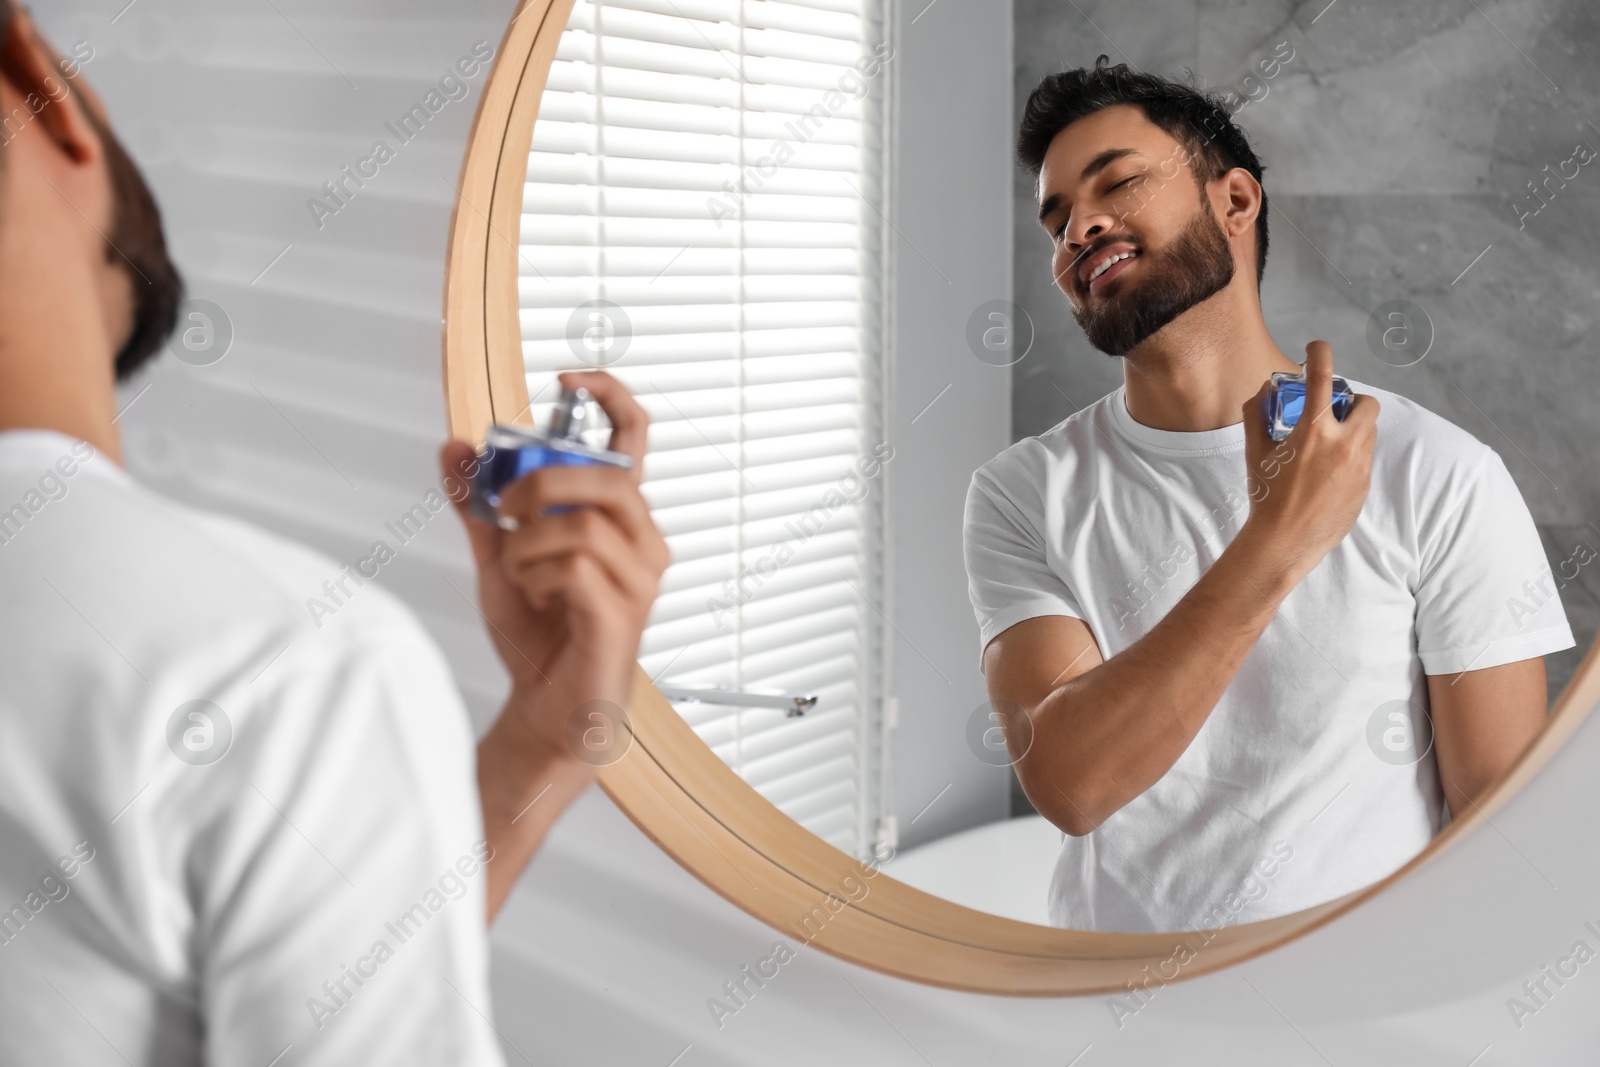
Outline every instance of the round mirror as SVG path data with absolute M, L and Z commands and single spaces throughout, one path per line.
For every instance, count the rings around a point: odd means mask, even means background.
M 1014 281 L 974 298 L 936 352 L 905 351 L 889 313 L 911 285 L 938 308 L 953 280 L 894 223 L 910 160 L 893 160 L 897 50 L 882 1 L 672 3 L 533 0 L 518 6 L 486 88 L 458 190 L 446 300 L 446 377 L 453 434 L 481 442 L 491 422 L 547 426 L 558 370 L 602 367 L 624 382 L 652 417 L 642 489 L 674 553 L 641 647 L 628 744 L 601 784 L 648 834 L 721 894 L 790 935 L 862 964 L 923 981 L 1002 994 L 1123 992 L 1153 965 L 1192 977 L 1266 950 L 1353 907 L 1482 822 L 1553 755 L 1600 689 L 1579 663 L 1595 632 L 1587 490 L 1561 482 L 1572 441 L 1594 433 L 1557 381 L 1580 374 L 1582 352 L 1544 324 L 1539 382 L 1502 351 L 1530 349 L 1496 286 L 1522 285 L 1528 249 L 1492 250 L 1503 218 L 1470 240 L 1395 211 L 1381 226 L 1308 204 L 1316 158 L 1343 153 L 1301 142 L 1310 100 L 1297 34 L 1223 63 L 1234 80 L 1185 130 L 1120 104 L 1071 119 L 1070 85 L 1031 98 L 1035 158 L 996 225 L 1017 228 Z M 1328 336 L 1354 405 L 1314 431 L 1273 442 L 1264 400 L 1259 450 L 1236 414 L 1182 407 L 1182 373 L 1141 374 L 1183 346 L 1162 329 L 1200 302 L 1248 311 L 1257 285 L 1231 284 L 1237 258 L 1269 221 L 1276 240 L 1255 316 L 1273 327 L 1236 338 L 1252 386 L 1306 358 L 1305 342 Z M 1365 503 L 1329 456 L 1371 414 L 1384 412 Z M 1286 179 L 1268 211 L 1256 158 L 1226 133 L 1235 118 Z M 1332 536 L 1314 521 L 1340 491 L 1355 505 Z M 1247 516 L 1274 509 L 1276 537 L 1239 537 Z M 1538 277 L 1560 282 L 1559 232 L 1549 233 Z M 1319 461 L 1332 490 L 1298 474 L 1296 452 Z M 1288 383 L 1278 413 L 1291 422 L 1307 405 Z M 1376 190 L 1407 188 L 1396 170 Z

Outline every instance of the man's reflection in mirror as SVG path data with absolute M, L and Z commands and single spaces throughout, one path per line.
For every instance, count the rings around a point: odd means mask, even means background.
M 1052 924 L 1107 932 L 1207 929 L 1293 912 L 1372 884 L 1406 863 L 1505 774 L 1546 720 L 1545 655 L 1575 645 L 1533 520 L 1501 457 L 1483 441 L 1408 398 L 1340 374 L 1356 398 L 1340 416 L 1332 407 L 1335 352 L 1303 332 L 1304 365 L 1280 350 L 1262 319 L 1261 283 L 1268 256 L 1268 198 L 1262 164 L 1222 98 L 1100 58 L 1094 67 L 1047 75 L 1029 97 L 1015 142 L 1019 161 L 1034 177 L 1039 222 L 1052 250 L 1048 267 L 1091 346 L 1121 361 L 1123 385 L 1040 434 L 1013 444 L 974 473 L 965 506 L 964 551 L 988 695 L 1008 729 L 1017 777 L 1034 807 L 1066 835 L 1048 894 Z M 1273 372 L 1303 374 L 1304 407 L 1287 438 L 1273 440 L 1264 411 Z

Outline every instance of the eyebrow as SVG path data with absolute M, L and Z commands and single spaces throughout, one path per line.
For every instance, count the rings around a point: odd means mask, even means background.
M 1099 173 L 1115 162 L 1125 157 L 1138 154 L 1135 149 L 1123 147 L 1104 150 L 1094 157 L 1082 170 L 1079 180 L 1086 181 Z M 1062 196 L 1058 193 L 1053 193 L 1041 202 L 1038 213 L 1038 221 L 1042 226 L 1046 218 L 1062 206 Z

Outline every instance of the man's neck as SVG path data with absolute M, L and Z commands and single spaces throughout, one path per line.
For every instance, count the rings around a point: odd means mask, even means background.
M 75 259 L 52 253 L 21 226 L 0 238 L 0 291 L 4 291 L 9 312 L 0 318 L 0 430 L 32 428 L 53 430 L 90 442 L 100 453 L 121 464 L 121 452 L 115 421 L 115 385 L 108 329 L 96 293 L 97 280 L 90 271 L 74 269 Z
M 1242 277 L 1211 298 L 1194 307 L 1134 349 L 1123 359 L 1127 411 L 1137 421 L 1153 428 L 1182 432 L 1209 430 L 1240 423 L 1242 406 L 1274 371 L 1298 371 L 1301 366 L 1279 350 L 1268 334 L 1253 287 L 1247 292 L 1239 284 L 1250 280 Z

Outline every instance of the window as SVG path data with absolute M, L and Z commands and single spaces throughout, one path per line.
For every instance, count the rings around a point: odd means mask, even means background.
M 817 704 L 796 718 L 770 707 L 675 700 L 674 704 L 703 740 L 750 784 L 806 828 L 857 857 L 869 854 L 882 788 L 883 521 L 887 468 L 882 460 L 884 145 L 888 82 L 880 0 L 579 0 L 559 45 L 532 140 L 520 235 L 519 300 L 525 365 L 536 424 L 546 426 L 558 371 L 587 363 L 607 369 L 628 386 L 653 419 L 642 489 L 674 554 L 642 642 L 640 662 L 660 686 L 817 696 Z

